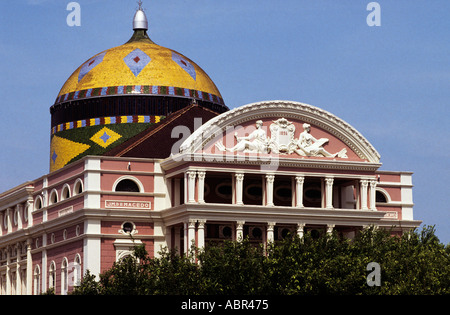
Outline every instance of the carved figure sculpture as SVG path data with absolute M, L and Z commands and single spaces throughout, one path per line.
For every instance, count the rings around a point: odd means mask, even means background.
M 268 141 L 266 133 L 262 128 L 263 123 L 260 119 L 256 123 L 256 129 L 249 136 L 245 137 L 238 137 L 236 132 L 234 135 L 238 143 L 232 148 L 227 148 L 220 142 L 216 144 L 217 149 L 221 151 L 236 152 L 263 153 L 267 153 Z
M 330 139 L 324 138 L 317 139 L 311 135 L 310 130 L 311 132 L 311 126 L 304 122 L 303 127 L 304 131 L 300 135 L 297 143 L 297 147 L 294 151 L 298 154 L 302 156 L 316 156 L 335 157 L 337 156 L 343 158 L 347 158 L 346 152 L 347 152 L 345 148 L 340 151 L 340 152 L 333 154 L 330 153 L 323 148 L 323 145 L 327 143 Z
M 268 153 L 281 154 L 285 155 L 295 153 L 301 156 L 326 157 L 331 157 L 348 158 L 346 152 L 348 151 L 344 148 L 339 152 L 331 154 L 322 147 L 330 140 L 326 138 L 317 139 L 311 135 L 311 126 L 305 122 L 303 126 L 304 131 L 300 134 L 299 139 L 295 139 L 295 125 L 291 122 L 284 118 L 280 118 L 270 125 L 271 137 L 267 137 L 266 133 L 262 127 L 263 121 L 259 119 L 256 123 L 256 129 L 246 137 L 238 137 L 237 133 L 234 135 L 238 143 L 232 148 L 226 148 L 221 141 L 215 144 L 216 148 L 223 152 Z

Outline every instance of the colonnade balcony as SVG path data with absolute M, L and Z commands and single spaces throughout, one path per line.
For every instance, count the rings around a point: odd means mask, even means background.
M 225 173 L 201 170 L 190 169 L 176 177 L 168 178 L 170 201 L 170 206 L 174 207 L 184 204 L 211 204 L 232 205 L 246 208 L 247 206 L 278 207 L 301 209 L 352 210 L 376 211 L 376 191 L 377 181 L 375 176 L 359 175 L 344 175 L 309 173 L 305 174 L 249 173 L 238 171 Z

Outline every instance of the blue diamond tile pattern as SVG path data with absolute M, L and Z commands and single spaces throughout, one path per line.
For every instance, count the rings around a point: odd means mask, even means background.
M 96 56 L 95 56 L 82 65 L 78 78 L 78 82 L 80 82 L 84 77 L 87 73 L 88 73 L 103 61 L 104 55 L 105 57 L 106 52 L 104 52 L 100 54 Z
M 55 149 L 52 156 L 52 159 L 54 164 L 58 156 L 56 153 Z
M 144 52 L 138 48 L 134 50 L 123 59 L 125 63 L 130 69 L 135 76 L 137 77 L 144 68 L 151 60 L 151 58 Z
M 182 56 L 174 52 L 172 52 L 172 60 L 174 61 L 184 70 L 195 80 L 196 80 L 196 72 L 194 67 L 187 59 Z
M 106 132 L 105 130 L 104 134 L 99 138 L 103 140 L 106 145 L 107 141 L 112 137 L 110 136 L 106 133 Z

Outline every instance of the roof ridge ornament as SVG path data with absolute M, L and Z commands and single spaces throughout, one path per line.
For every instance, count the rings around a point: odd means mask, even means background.
M 148 30 L 148 21 L 145 13 L 142 7 L 142 1 L 139 1 L 138 3 L 139 7 L 135 14 L 133 21 L 133 30 Z

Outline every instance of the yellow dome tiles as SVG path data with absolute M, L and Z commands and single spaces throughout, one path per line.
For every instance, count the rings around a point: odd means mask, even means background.
M 64 102 L 70 100 L 99 96 L 136 93 L 137 94 L 148 94 L 169 95 L 189 97 L 195 97 L 223 104 L 220 92 L 206 73 L 190 59 L 170 49 L 148 42 L 137 41 L 128 43 L 105 51 L 96 55 L 88 60 L 73 73 L 63 86 L 55 103 Z
M 50 166 L 50 170 L 51 172 L 61 168 L 67 164 L 70 161 L 84 152 L 90 148 L 90 146 L 86 144 L 76 142 L 56 136 L 53 136 L 50 147 L 51 151 Z

